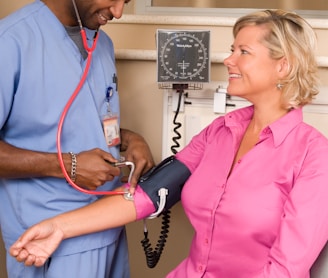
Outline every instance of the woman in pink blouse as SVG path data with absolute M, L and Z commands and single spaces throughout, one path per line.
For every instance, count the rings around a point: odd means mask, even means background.
M 233 29 L 234 41 L 231 47 L 231 55 L 224 61 L 229 73 L 228 94 L 241 97 L 251 102 L 252 106 L 234 111 L 216 119 L 196 136 L 175 157 L 190 170 L 191 175 L 183 187 L 181 201 L 195 232 L 188 257 L 167 276 L 171 278 L 187 277 L 228 278 L 286 277 L 303 278 L 309 277 L 309 270 L 328 239 L 328 141 L 319 131 L 303 122 L 302 107 L 311 102 L 317 92 L 317 67 L 314 51 L 316 47 L 316 37 L 313 30 L 306 21 L 297 15 L 279 10 L 267 10 L 244 16 L 237 21 Z M 148 216 L 156 209 L 142 189 L 137 186 L 133 203 L 119 196 L 105 197 L 89 206 L 44 221 L 30 228 L 11 248 L 11 255 L 28 265 L 42 265 L 64 239 L 121 225 Z

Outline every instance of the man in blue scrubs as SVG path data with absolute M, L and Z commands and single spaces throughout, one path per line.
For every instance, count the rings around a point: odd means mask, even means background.
M 119 128 L 119 101 L 113 45 L 109 37 L 102 31 L 97 31 L 99 27 L 114 18 L 120 18 L 125 4 L 130 1 L 118 0 L 37 0 L 0 21 L 0 59 L 1 63 L 0 90 L 0 223 L 4 241 L 7 249 L 28 227 L 41 220 L 88 204 L 96 200 L 99 196 L 82 193 L 71 186 L 66 180 L 64 172 L 80 187 L 89 190 L 107 191 L 118 187 L 121 180 L 120 169 L 107 162 L 117 162 L 122 150 L 127 160 L 134 162 L 136 166 L 131 182 L 133 186 L 140 175 L 153 166 L 153 160 L 148 146 L 142 137 L 128 130 Z M 7 270 L 10 278 L 64 277 L 68 278 L 100 278 L 104 277 L 125 278 L 130 276 L 126 241 L 124 227 L 98 233 L 65 240 L 43 268 L 27 267 L 17 262 L 12 256 L 7 256 Z M 83 76 L 87 77 L 68 110 L 62 126 L 60 140 L 57 140 L 58 124 L 65 106 Z M 85 76 L 84 71 L 90 59 L 81 39 L 79 24 L 79 19 L 87 38 L 88 48 L 92 48 L 97 33 L 97 46 L 93 52 L 89 72 Z M 57 143 L 59 143 L 64 169 L 59 164 Z

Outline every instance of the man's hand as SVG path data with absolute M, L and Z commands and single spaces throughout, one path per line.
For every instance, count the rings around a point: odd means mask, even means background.
M 125 129 L 121 129 L 121 135 L 122 139 L 121 150 L 125 152 L 124 155 L 126 160 L 134 163 L 135 169 L 130 182 L 130 193 L 134 193 L 135 188 L 140 177 L 140 176 L 146 172 L 155 165 L 150 149 L 143 137 L 137 134 Z
M 111 154 L 100 149 L 92 149 L 92 150 L 81 152 L 77 155 L 76 180 L 76 184 L 80 186 L 89 190 L 94 190 L 108 181 L 112 181 L 115 176 L 120 176 L 120 169 L 114 166 L 111 162 L 116 162 L 117 160 L 113 158 Z

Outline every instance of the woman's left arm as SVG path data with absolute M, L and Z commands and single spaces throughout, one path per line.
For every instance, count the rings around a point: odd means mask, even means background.
M 328 146 L 327 142 L 324 138 L 321 140 L 316 140 L 309 148 L 298 175 L 296 176 L 293 188 L 290 192 L 284 207 L 284 212 L 281 218 L 281 223 L 278 235 L 270 251 L 267 262 L 262 273 L 258 277 L 266 278 L 301 277 L 307 277 L 311 267 L 328 240 L 328 166 L 327 162 L 328 152 Z

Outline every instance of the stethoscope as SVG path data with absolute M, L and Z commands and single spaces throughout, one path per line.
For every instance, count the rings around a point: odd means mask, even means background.
M 84 189 L 75 184 L 71 178 L 68 174 L 65 168 L 63 157 L 61 149 L 61 134 L 64 121 L 66 117 L 67 113 L 73 102 L 76 97 L 80 91 L 87 77 L 90 68 L 92 57 L 93 52 L 96 47 L 98 39 L 98 30 L 97 30 L 93 39 L 93 43 L 91 47 L 88 46 L 86 33 L 83 27 L 75 1 L 76 0 L 72 0 L 72 1 L 76 15 L 80 29 L 83 45 L 88 54 L 87 59 L 86 65 L 81 78 L 76 88 L 66 104 L 60 117 L 57 130 L 57 134 L 56 143 L 59 163 L 63 174 L 69 184 L 74 188 L 79 191 L 87 194 L 96 195 L 124 195 L 131 198 L 129 191 L 96 191 Z M 122 162 L 114 163 L 114 166 L 121 167 L 130 166 L 130 172 L 128 182 L 129 184 L 135 167 L 133 163 L 128 161 Z

